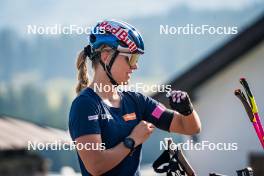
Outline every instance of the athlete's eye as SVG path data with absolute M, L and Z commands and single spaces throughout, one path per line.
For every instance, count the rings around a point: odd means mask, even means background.
M 119 53 L 119 55 L 120 55 L 126 58 L 125 59 L 129 64 L 130 60 L 131 55 L 129 54 L 123 53 Z

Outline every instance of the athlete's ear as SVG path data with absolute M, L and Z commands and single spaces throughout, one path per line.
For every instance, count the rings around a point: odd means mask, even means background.
M 101 53 L 101 59 L 105 64 L 108 63 L 111 56 L 111 51 L 103 50 Z

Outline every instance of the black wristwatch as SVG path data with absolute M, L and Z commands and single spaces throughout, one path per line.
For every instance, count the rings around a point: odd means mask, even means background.
M 135 142 L 133 138 L 127 137 L 123 140 L 123 142 L 124 146 L 130 149 L 130 156 L 132 154 L 135 148 Z

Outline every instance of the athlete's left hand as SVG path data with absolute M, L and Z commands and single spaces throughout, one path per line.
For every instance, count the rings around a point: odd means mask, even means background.
M 181 114 L 185 116 L 186 116 L 190 115 L 193 111 L 193 106 L 189 97 L 188 93 L 183 91 L 177 90 L 178 91 L 174 90 L 170 92 L 165 95 L 169 98 L 169 102 L 172 109 L 177 111 Z

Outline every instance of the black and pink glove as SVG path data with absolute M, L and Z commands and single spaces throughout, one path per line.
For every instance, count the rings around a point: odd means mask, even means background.
M 175 110 L 181 114 L 185 116 L 186 116 L 190 115 L 193 111 L 193 106 L 189 97 L 188 93 L 183 91 L 177 90 L 178 91 L 174 90 L 172 91 L 167 93 L 167 95 L 166 95 L 169 99 L 169 103 L 172 109 Z

